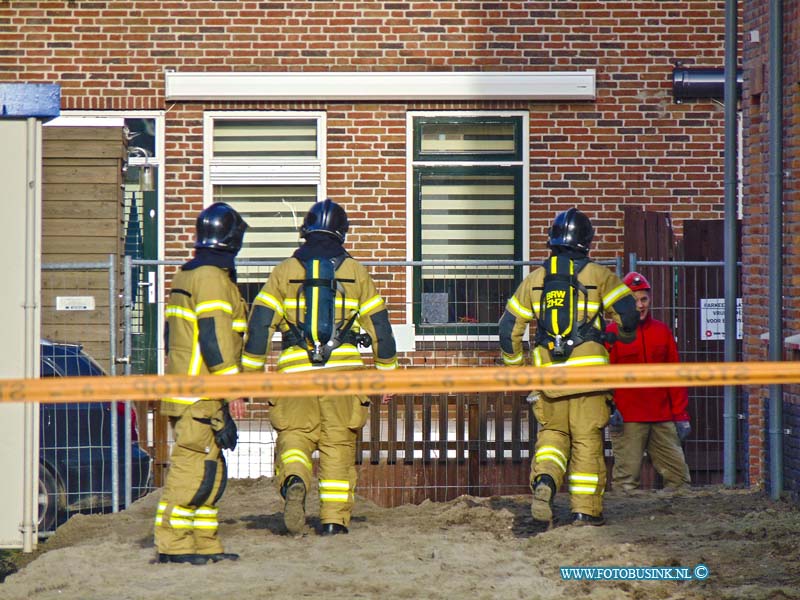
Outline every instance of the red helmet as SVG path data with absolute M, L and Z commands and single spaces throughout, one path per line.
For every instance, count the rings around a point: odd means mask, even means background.
M 630 289 L 632 291 L 651 290 L 651 286 L 648 280 L 640 273 L 633 271 L 624 276 L 623 281 Z

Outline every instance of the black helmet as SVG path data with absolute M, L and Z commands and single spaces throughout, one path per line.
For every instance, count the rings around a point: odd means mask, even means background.
M 245 231 L 249 227 L 239 213 L 229 205 L 223 202 L 215 202 L 203 210 L 198 216 L 196 223 L 196 237 L 195 248 L 210 248 L 237 254 L 241 248 Z
M 303 224 L 300 229 L 300 234 L 301 238 L 306 238 L 307 234 L 316 231 L 324 232 L 333 235 L 343 243 L 349 227 L 349 222 L 346 213 L 342 207 L 328 198 L 323 201 L 314 204 L 305 216 Z
M 594 235 L 594 230 L 588 217 L 576 208 L 571 208 L 557 215 L 549 231 L 548 247 L 561 246 L 570 248 L 586 254 L 589 250 L 590 244 Z

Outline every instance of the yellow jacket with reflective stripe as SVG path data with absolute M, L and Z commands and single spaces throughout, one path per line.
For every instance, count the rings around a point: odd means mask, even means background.
M 507 303 L 506 310 L 516 317 L 511 335 L 513 351 L 511 355 L 503 353 L 504 363 L 509 366 L 522 366 L 524 362 L 522 338 L 529 323 L 537 320 L 541 302 L 541 296 L 547 269 L 539 267 L 528 275 L 519 286 Z M 579 272 L 578 281 L 586 287 L 588 292 L 587 321 L 591 320 L 600 311 L 621 325 L 621 318 L 612 307 L 618 300 L 631 293 L 628 287 L 609 269 L 590 261 Z M 532 365 L 542 367 L 563 367 L 603 365 L 609 362 L 608 353 L 604 345 L 595 341 L 585 341 L 574 348 L 566 361 L 553 360 L 548 349 L 543 346 L 535 346 L 532 351 Z M 586 390 L 543 390 L 547 396 L 556 397 L 581 393 Z M 579 293 L 578 310 L 578 323 L 584 322 L 584 298 Z M 599 318 L 593 324 L 602 331 Z
M 354 313 L 359 313 L 350 330 L 356 333 L 364 330 L 372 339 L 372 350 L 375 367 L 384 370 L 397 368 L 396 352 L 391 358 L 378 358 L 380 346 L 372 320 L 373 316 L 386 310 L 386 306 L 366 268 L 354 259 L 347 257 L 336 270 L 335 277 L 343 294 L 337 291 L 335 307 L 336 323 L 338 327 L 349 320 Z M 277 265 L 253 303 L 254 308 L 260 304 L 275 311 L 268 331 L 250 331 L 249 335 L 267 335 L 267 354 L 275 330 L 285 332 L 289 330 L 288 322 L 302 329 L 301 323 L 305 317 L 305 302 L 302 296 L 298 298 L 301 283 L 306 277 L 305 268 L 299 260 L 293 257 Z M 364 367 L 361 352 L 354 344 L 344 343 L 333 351 L 328 361 L 323 365 L 312 365 L 306 350 L 300 346 L 291 346 L 282 350 L 279 357 L 276 370 L 280 372 L 297 372 L 315 369 L 355 369 Z M 259 371 L 265 368 L 266 355 L 255 355 L 245 352 L 243 356 L 243 369 Z
M 247 306 L 236 285 L 230 278 L 227 270 L 214 266 L 205 265 L 186 271 L 180 270 L 174 277 L 165 313 L 169 334 L 166 373 L 199 375 L 214 374 L 226 375 L 240 372 L 243 341 L 247 323 Z M 206 364 L 200 344 L 198 320 L 202 318 L 212 318 L 222 363 L 211 365 Z M 180 415 L 186 406 L 206 397 L 181 397 L 177 398 L 163 398 L 163 412 L 168 415 Z

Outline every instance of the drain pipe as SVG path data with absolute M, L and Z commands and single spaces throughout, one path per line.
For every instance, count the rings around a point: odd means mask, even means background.
M 724 354 L 725 362 L 735 362 L 737 343 L 737 316 L 736 303 L 738 288 L 737 262 L 738 258 L 737 239 L 737 148 L 738 138 L 737 107 L 738 103 L 737 82 L 737 0 L 726 0 L 725 22 L 724 141 L 724 283 L 725 305 L 725 331 Z M 737 407 L 737 388 L 733 386 L 724 386 L 724 408 L 723 412 L 724 444 L 723 481 L 724 487 L 733 487 L 736 482 L 736 449 L 738 412 Z
M 782 244 L 783 240 L 782 198 L 783 194 L 783 154 L 782 141 L 783 111 L 783 4 L 782 0 L 770 0 L 769 9 L 769 185 L 768 249 L 769 281 L 768 287 L 769 307 L 769 361 L 779 361 L 783 359 L 783 330 L 782 326 L 783 296 Z M 769 388 L 769 424 L 770 495 L 773 500 L 779 499 L 783 490 L 783 387 L 779 384 L 771 384 Z

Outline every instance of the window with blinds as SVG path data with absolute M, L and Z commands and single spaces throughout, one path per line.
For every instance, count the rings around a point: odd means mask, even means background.
M 290 256 L 300 243 L 299 228 L 307 211 L 324 193 L 324 151 L 325 113 L 286 113 L 276 115 L 272 113 L 238 115 L 229 113 L 215 113 L 210 116 L 209 162 L 208 168 L 212 199 L 229 203 L 240 212 L 249 225 L 238 260 L 276 263 Z M 255 288 L 264 283 L 271 269 L 267 264 L 238 268 L 238 281 L 243 289 Z
M 489 117 L 414 117 L 414 167 L 415 236 L 414 257 L 423 264 L 415 268 L 415 285 L 414 312 L 418 333 L 450 333 L 483 334 L 496 332 L 496 324 L 520 276 L 520 267 L 512 263 L 522 259 L 521 229 L 523 189 L 521 117 L 493 118 Z

